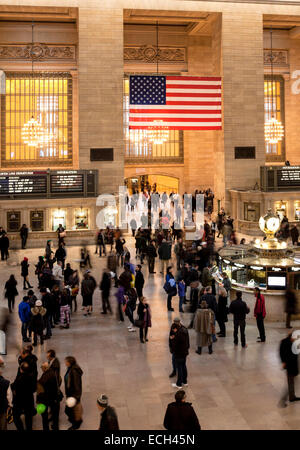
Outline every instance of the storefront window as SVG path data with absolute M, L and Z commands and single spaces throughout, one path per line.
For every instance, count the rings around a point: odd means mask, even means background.
M 257 222 L 259 220 L 260 214 L 260 203 L 244 203 L 244 220 L 249 221 Z
M 19 211 L 8 211 L 7 214 L 7 231 L 10 232 L 16 232 L 20 229 L 21 225 L 21 212 Z
M 89 229 L 89 217 L 88 210 L 86 209 L 80 209 L 75 211 L 75 229 L 78 230 Z
M 282 201 L 280 202 L 276 202 L 275 205 L 275 210 L 278 215 L 280 218 L 282 220 L 284 216 L 287 216 L 287 202 L 282 202 Z
M 66 229 L 66 211 L 64 210 L 59 209 L 52 212 L 52 227 L 53 231 L 56 231 L 60 224 Z
M 43 231 L 44 229 L 44 211 L 40 210 L 36 210 L 34 211 L 30 211 L 30 227 L 32 231 Z
M 295 215 L 294 217 L 296 221 L 300 221 L 300 202 L 295 202 Z

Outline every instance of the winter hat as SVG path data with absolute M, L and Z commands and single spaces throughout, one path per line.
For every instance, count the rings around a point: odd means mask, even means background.
M 40 307 L 38 306 L 42 306 L 42 301 L 40 300 L 36 300 L 35 305 L 35 306 Z
M 179 317 L 175 317 L 173 321 L 175 323 L 180 323 L 181 321 Z
M 104 407 L 104 408 L 108 406 L 108 398 L 105 394 L 101 394 L 97 399 L 97 404 L 98 402 L 99 406 Z
M 25 259 L 23 260 L 28 261 L 28 258 L 26 257 L 23 258 Z

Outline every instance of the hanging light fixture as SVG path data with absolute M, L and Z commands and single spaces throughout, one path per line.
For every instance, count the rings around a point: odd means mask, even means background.
M 22 127 L 21 133 L 22 139 L 24 143 L 31 147 L 38 147 L 42 141 L 44 133 L 43 128 L 39 121 L 35 119 L 34 115 L 35 87 L 35 81 L 33 73 L 33 58 L 34 54 L 33 50 L 34 40 L 34 24 L 32 21 L 32 44 L 31 49 L 32 67 L 31 79 L 29 80 L 29 97 L 32 101 L 32 116 L 30 120 L 24 124 L 23 129 Z M 31 95 L 31 80 L 32 78 L 33 84 L 33 92 Z
M 169 138 L 169 130 L 167 126 L 165 126 L 163 121 L 161 120 L 154 120 L 153 122 L 153 126 L 149 127 L 148 130 L 148 140 L 154 144 L 155 145 L 160 145 L 165 143 Z M 157 49 L 156 54 L 157 76 L 158 74 L 159 55 L 158 34 L 158 20 L 156 23 L 156 45 Z
M 276 144 L 281 141 L 284 135 L 284 128 L 281 122 L 277 120 L 274 114 L 274 110 L 273 91 L 274 87 L 273 74 L 273 56 L 272 33 L 272 27 L 270 31 L 271 41 L 271 58 L 270 56 L 271 64 L 271 118 L 265 122 L 264 126 L 265 140 L 268 144 Z

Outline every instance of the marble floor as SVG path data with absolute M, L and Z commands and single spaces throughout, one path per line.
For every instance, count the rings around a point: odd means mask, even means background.
M 149 299 L 152 311 L 152 327 L 149 334 L 149 343 L 140 344 L 138 333 L 128 333 L 127 328 L 128 323 L 119 324 L 115 314 L 104 316 L 100 314 L 100 292 L 98 288 L 94 297 L 94 311 L 92 316 L 84 317 L 80 308 L 72 317 L 70 330 L 55 328 L 52 339 L 45 342 L 43 347 L 38 346 L 35 351 L 39 361 L 39 367 L 44 360 L 46 349 L 54 348 L 63 365 L 64 356 L 74 355 L 83 370 L 83 397 L 84 421 L 81 428 L 87 430 L 98 429 L 99 415 L 96 405 L 97 394 L 106 393 L 118 413 L 120 430 L 161 430 L 167 404 L 173 400 L 175 392 L 168 376 L 171 371 L 171 359 L 168 346 L 168 333 L 173 318 L 178 315 L 178 297 L 173 300 L 175 311 L 171 313 L 166 312 L 166 295 L 162 289 L 163 279 L 159 272 L 149 277 L 146 265 L 144 265 L 145 283 L 144 295 Z M 279 341 L 287 335 L 283 323 L 266 324 L 267 343 L 263 344 L 256 343 L 257 331 L 251 310 L 246 329 L 248 349 L 233 346 L 231 317 L 227 326 L 227 338 L 218 340 L 214 347 L 214 353 L 210 356 L 205 349 L 201 357 L 195 353 L 195 333 L 190 329 L 191 348 L 187 363 L 189 385 L 186 389 L 188 401 L 192 402 L 202 427 L 207 430 L 300 429 L 300 403 L 294 402 L 284 409 L 278 409 L 277 404 L 286 382 L 285 373 L 281 369 L 278 353 Z M 19 292 L 23 294 L 18 262 L 26 255 L 31 263 L 30 280 L 36 290 L 37 285 L 34 273 L 34 264 L 42 250 L 30 249 L 13 252 L 8 264 L 0 261 L 0 280 L 2 286 L 12 272 L 16 275 L 19 282 Z M 17 370 L 16 356 L 21 345 L 20 326 L 16 307 L 12 317 L 8 342 L 8 354 L 3 357 L 5 361 L 4 376 L 13 381 Z M 93 254 L 94 250 L 91 246 L 93 274 L 99 283 L 106 259 Z M 74 267 L 78 266 L 79 247 L 70 247 L 68 251 L 68 261 Z M 66 429 L 69 425 L 64 414 L 64 404 L 63 400 L 60 419 L 61 429 Z M 34 417 L 34 429 L 42 429 L 41 417 Z M 180 314 L 184 324 L 189 325 L 190 314 Z M 131 238 L 125 237 L 133 254 L 133 243 Z M 300 394 L 300 385 L 296 383 L 296 393 Z M 115 308 L 116 301 L 112 294 L 111 301 Z M 3 294 L 0 303 L 5 306 Z

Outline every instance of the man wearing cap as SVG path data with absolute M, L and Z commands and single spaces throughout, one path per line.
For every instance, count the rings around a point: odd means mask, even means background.
M 173 335 L 168 337 L 173 341 L 172 346 L 175 364 L 177 371 L 177 382 L 171 385 L 181 390 L 183 386 L 188 386 L 187 381 L 187 375 L 186 358 L 189 352 L 189 336 L 187 328 L 182 325 L 178 316 L 174 321 Z
M 38 335 L 40 338 L 40 342 L 42 346 L 43 344 L 43 330 L 45 327 L 44 319 L 47 311 L 45 310 L 47 309 L 42 306 L 42 301 L 38 299 L 35 303 L 35 307 L 31 309 L 32 316 L 31 320 L 30 327 L 33 332 L 34 338 L 33 346 L 37 346 L 37 341 Z
M 97 398 L 97 405 L 99 410 L 101 414 L 99 429 L 100 431 L 104 431 L 119 430 L 118 418 L 115 409 L 108 404 L 108 398 L 104 393 Z

